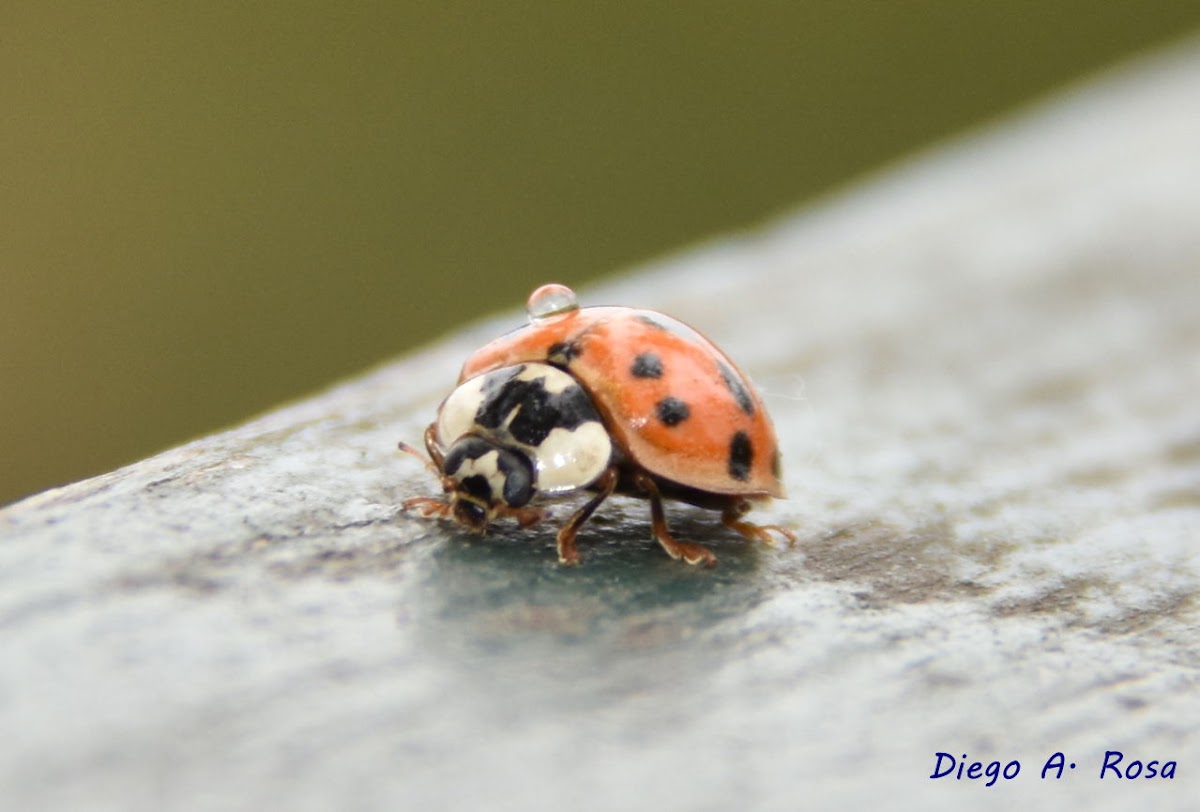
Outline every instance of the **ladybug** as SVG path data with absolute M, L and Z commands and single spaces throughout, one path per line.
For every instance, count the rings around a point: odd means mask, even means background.
M 672 558 L 694 564 L 713 565 L 716 557 L 703 546 L 675 539 L 667 527 L 662 500 L 670 499 L 721 512 L 721 522 L 748 538 L 770 542 L 772 529 L 794 543 L 795 535 L 783 527 L 754 525 L 741 519 L 756 501 L 784 497 L 778 446 L 770 418 L 750 381 L 723 352 L 689 326 L 655 311 L 610 306 L 580 308 L 573 290 L 556 283 L 535 289 L 527 303 L 530 323 L 482 347 L 464 362 L 456 387 L 445 399 L 423 439 L 446 498 L 414 497 L 402 504 L 428 517 L 447 517 L 480 534 L 497 518 L 512 517 L 524 527 L 543 519 L 546 511 L 532 504 L 537 497 L 553 498 L 584 491 L 594 494 L 558 529 L 557 552 L 560 563 L 577 565 L 576 533 L 602 502 L 615 493 L 649 500 L 653 536 Z M 401 450 L 421 456 L 403 442 Z

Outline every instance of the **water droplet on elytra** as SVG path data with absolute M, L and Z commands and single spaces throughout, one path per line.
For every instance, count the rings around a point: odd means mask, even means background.
M 532 321 L 541 320 L 562 315 L 580 309 L 575 292 L 564 285 L 556 283 L 550 283 L 537 288 L 530 296 L 527 303 L 527 311 Z

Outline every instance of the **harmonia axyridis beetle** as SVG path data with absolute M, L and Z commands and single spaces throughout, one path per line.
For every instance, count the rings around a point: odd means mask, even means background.
M 748 379 L 717 347 L 689 327 L 660 313 L 623 307 L 579 307 L 574 292 L 558 283 L 540 286 L 528 299 L 530 323 L 488 344 L 466 359 L 455 390 L 446 398 L 425 434 L 426 447 L 447 498 L 415 497 L 403 503 L 427 516 L 449 517 L 480 534 L 497 518 L 512 517 L 525 527 L 544 518 L 544 510 L 531 504 L 536 497 L 555 497 L 583 490 L 594 494 L 557 532 L 557 551 L 561 563 L 579 563 L 575 540 L 578 530 L 604 500 L 615 493 L 648 499 L 653 536 L 670 556 L 694 564 L 713 564 L 716 558 L 704 547 L 675 539 L 667 528 L 662 502 L 666 498 L 720 511 L 723 523 L 748 538 L 769 541 L 772 529 L 794 542 L 793 533 L 779 526 L 758 526 L 742 520 L 754 501 L 783 496 L 779 454 L 773 427 L 760 398 Z

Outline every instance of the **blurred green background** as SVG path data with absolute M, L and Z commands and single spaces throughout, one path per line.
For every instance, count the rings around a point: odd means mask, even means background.
M 413 347 L 488 311 L 519 305 L 541 280 L 582 283 L 718 232 L 752 225 L 853 177 L 1142 49 L 1176 39 L 1200 26 L 1200 5 L 1193 0 L 821 1 L 664 3 L 620 0 L 606 3 L 5 3 L 0 22 L 0 501 L 108 469 L 254 414 Z

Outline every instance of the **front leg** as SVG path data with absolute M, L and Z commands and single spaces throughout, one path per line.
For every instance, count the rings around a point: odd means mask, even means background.
M 618 479 L 616 468 L 609 467 L 594 484 L 599 492 L 578 510 L 559 531 L 556 538 L 559 563 L 574 565 L 581 563 L 581 559 L 575 544 L 575 538 L 580 528 L 603 501 L 604 501 L 614 492 Z
M 416 509 L 423 518 L 448 518 L 452 507 L 446 502 L 437 498 L 420 496 L 410 498 L 401 503 L 401 509 L 405 511 Z
M 436 431 L 437 424 L 434 422 L 427 427 L 423 437 L 427 452 L 436 470 L 439 474 L 443 471 L 444 465 L 444 456 L 440 444 L 438 443 Z

